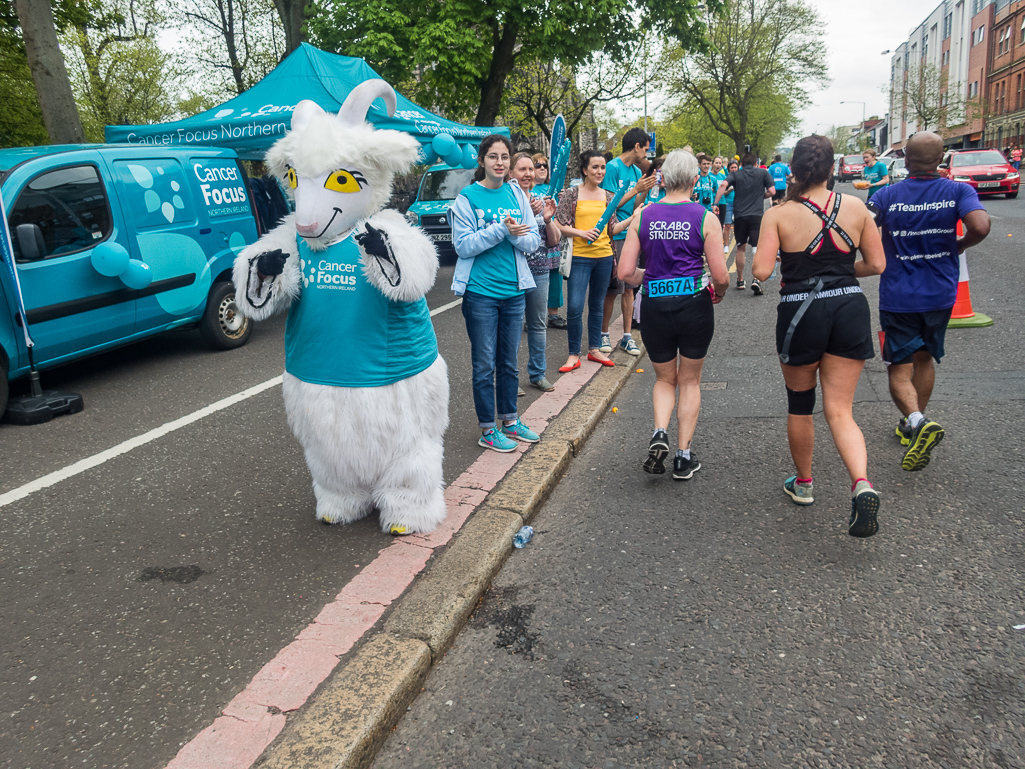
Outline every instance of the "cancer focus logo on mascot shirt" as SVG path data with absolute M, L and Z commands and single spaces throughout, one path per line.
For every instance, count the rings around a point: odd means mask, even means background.
M 300 258 L 300 266 L 303 276 L 303 286 L 307 289 L 329 289 L 355 291 L 357 287 L 357 271 L 360 266 L 356 263 L 338 262 L 330 256 L 337 253 L 337 249 L 330 249 L 325 258 Z

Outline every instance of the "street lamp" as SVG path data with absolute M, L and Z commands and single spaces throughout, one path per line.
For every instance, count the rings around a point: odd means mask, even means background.
M 865 119 L 866 111 L 866 102 L 862 101 L 841 101 L 840 104 L 855 103 L 860 103 L 863 108 L 863 113 L 862 128 L 864 128 Z

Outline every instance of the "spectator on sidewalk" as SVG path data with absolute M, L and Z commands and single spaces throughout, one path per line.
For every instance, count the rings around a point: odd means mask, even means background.
M 691 446 L 700 408 L 700 382 L 703 363 L 714 332 L 713 304 L 719 304 L 730 284 L 722 247 L 722 234 L 717 219 L 691 198 L 700 167 L 692 154 L 677 149 L 669 154 L 661 168 L 667 191 L 665 199 L 638 212 L 636 225 L 630 226 L 618 268 L 620 280 L 643 285 L 641 333 L 657 378 L 653 389 L 654 431 L 643 467 L 647 473 L 664 474 L 664 462 L 669 453 L 668 430 L 674 409 L 678 413 L 678 447 L 673 464 L 673 480 L 688 480 L 702 467 Z M 644 269 L 637 267 L 643 259 Z
M 452 208 L 453 245 L 458 256 L 452 286 L 454 293 L 464 296 L 461 307 L 470 340 L 474 406 L 482 434 L 479 440 L 480 446 L 501 452 L 515 451 L 517 441 L 533 443 L 540 439 L 519 418 L 517 413 L 518 365 L 517 356 L 524 318 L 525 291 L 535 286 L 526 257 L 541 245 L 541 238 L 527 194 L 515 181 L 507 181 L 513 149 L 507 136 L 492 134 L 481 141 L 474 181 L 459 193 Z M 496 404 L 499 421 L 496 425 Z
M 863 162 L 862 181 L 867 183 L 867 199 L 871 200 L 873 196 L 890 183 L 888 166 L 882 162 L 878 160 L 874 149 L 870 148 L 863 151 Z
M 602 187 L 615 194 L 622 185 L 627 190 L 617 210 L 617 219 L 623 223 L 635 213 L 635 197 L 644 198 L 656 182 L 653 176 L 644 177 L 640 164 L 644 159 L 650 144 L 650 136 L 641 128 L 635 127 L 628 130 L 622 139 L 622 153 L 608 164 Z M 631 337 L 634 290 L 618 280 L 614 266 L 604 304 L 604 312 L 601 326 L 602 334 L 600 349 L 602 353 L 611 353 L 613 348 L 610 333 L 610 324 L 617 295 L 621 301 L 623 332 L 618 346 L 635 357 L 641 353 Z M 616 264 L 626 238 L 625 224 L 612 234 L 612 247 Z
M 561 234 L 553 220 L 556 208 L 555 202 L 549 197 L 531 195 L 530 203 L 539 231 L 543 233 L 541 245 L 526 257 L 536 287 L 525 291 L 525 323 L 528 341 L 528 377 L 531 385 L 543 391 L 552 391 L 554 387 L 546 376 L 546 341 L 548 289 L 549 276 L 554 262 L 557 272 Z M 513 157 L 511 176 L 529 196 L 534 185 L 534 159 L 527 153 L 519 153 Z
M 563 278 L 558 272 L 558 261 L 550 272 L 548 284 L 548 311 L 547 324 L 549 328 L 566 329 L 566 319 L 557 313 L 563 304 Z M 537 153 L 532 156 L 535 177 L 534 182 L 535 186 L 548 183 L 550 170 L 548 157 L 543 153 Z M 550 196 L 552 191 L 548 190 Z
M 928 465 L 933 450 L 945 435 L 940 424 L 924 415 L 935 382 L 934 360 L 938 363 L 943 356 L 946 330 L 956 298 L 960 271 L 960 253 L 984 240 L 990 230 L 990 219 L 972 186 L 942 177 L 937 170 L 943 156 L 943 139 L 934 132 L 917 132 L 908 142 L 904 150 L 909 176 L 904 182 L 883 189 L 868 203 L 881 230 L 887 265 L 879 286 L 879 323 L 885 335 L 882 358 L 887 362 L 890 395 L 903 416 L 895 431 L 906 449 L 901 464 L 905 471 L 919 471 Z M 963 221 L 964 235 L 958 239 L 956 229 L 958 220 Z

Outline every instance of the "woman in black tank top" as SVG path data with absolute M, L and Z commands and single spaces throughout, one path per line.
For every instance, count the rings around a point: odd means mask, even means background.
M 863 202 L 854 196 L 844 196 L 827 190 L 833 159 L 832 144 L 822 136 L 802 138 L 795 149 L 791 166 L 796 181 L 783 204 L 766 212 L 752 271 L 757 279 L 769 278 L 779 253 L 782 286 L 776 326 L 777 349 L 788 396 L 788 441 L 797 472 L 783 483 L 784 492 L 798 505 L 813 504 L 812 461 L 814 442 L 813 417 L 816 382 L 821 382 L 824 414 L 837 448 L 850 474 L 852 499 L 848 530 L 852 536 L 867 537 L 877 533 L 879 496 L 867 479 L 867 454 L 864 438 L 852 415 L 854 394 L 865 360 L 874 357 L 869 309 L 857 278 L 880 274 L 886 265 L 881 238 Z

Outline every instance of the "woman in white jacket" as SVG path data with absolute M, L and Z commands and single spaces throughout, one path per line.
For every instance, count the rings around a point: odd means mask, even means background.
M 463 296 L 462 308 L 471 345 L 473 394 L 475 410 L 482 433 L 479 445 L 501 452 L 515 451 L 517 441 L 533 443 L 540 439 L 519 419 L 517 411 L 518 371 L 517 358 L 525 307 L 524 292 L 535 286 L 525 255 L 539 248 L 541 238 L 527 195 L 515 181 L 506 182 L 513 152 L 509 139 L 501 135 L 490 135 L 481 142 L 478 152 L 478 166 L 474 182 L 460 193 L 452 208 L 453 244 L 458 256 L 452 287 L 455 294 Z

